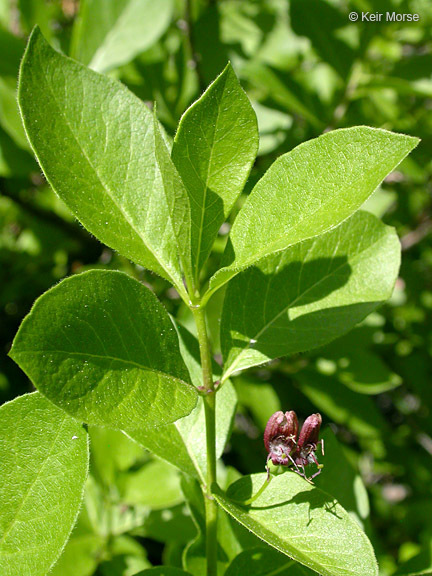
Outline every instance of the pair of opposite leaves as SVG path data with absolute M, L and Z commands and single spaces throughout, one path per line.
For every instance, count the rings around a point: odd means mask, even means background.
M 192 295 L 218 230 L 230 212 L 245 183 L 257 151 L 258 139 L 255 114 L 230 65 L 181 119 L 170 156 L 168 140 L 147 107 L 121 84 L 92 71 L 52 50 L 36 28 L 30 39 L 20 72 L 19 103 L 27 135 L 48 181 L 86 228 L 106 244 L 171 281 L 185 300 L 189 301 L 183 278 Z M 345 332 L 390 295 L 399 265 L 399 246 L 395 233 L 370 215 L 354 212 L 418 142 L 415 138 L 365 127 L 334 131 L 302 145 L 278 159 L 256 185 L 234 222 L 221 268 L 211 279 L 203 303 L 228 280 L 221 329 L 225 379 L 236 371 L 279 356 L 319 346 Z M 22 325 L 10 353 L 45 396 L 85 422 L 125 429 L 168 424 L 191 412 L 197 401 L 171 320 L 157 299 L 143 286 L 124 275 L 108 272 L 93 272 L 68 279 L 42 297 Z

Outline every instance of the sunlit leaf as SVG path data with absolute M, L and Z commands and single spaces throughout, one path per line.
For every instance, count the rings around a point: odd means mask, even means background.
M 74 29 L 72 56 L 97 71 L 105 72 L 127 63 L 140 53 L 152 46 L 166 30 L 171 20 L 174 4 L 173 0 L 159 0 L 155 2 L 151 0 L 117 0 L 113 2 L 109 0 L 81 0 L 80 5 L 80 11 Z
M 258 131 L 255 113 L 230 64 L 225 69 L 198 100 L 186 111 L 181 120 L 174 141 L 172 157 L 187 189 L 191 200 L 192 250 L 194 272 L 197 277 L 200 269 L 210 253 L 214 240 L 221 225 L 227 217 L 242 190 L 256 156 L 258 145 Z
M 189 383 L 189 375 L 180 354 L 177 335 L 168 314 L 150 290 L 124 273 L 96 270 L 68 278 L 41 296 L 22 324 L 15 338 L 10 354 L 44 395 L 69 413 L 87 423 L 115 428 L 157 426 L 172 422 L 191 412 L 197 401 L 197 390 Z
M 394 230 L 385 226 L 369 213 L 359 212 L 334 230 L 263 259 L 260 263 L 244 271 L 231 281 L 226 291 L 221 327 L 221 338 L 224 361 L 224 379 L 236 371 L 282 356 L 316 348 L 345 333 L 391 295 L 399 268 L 400 258 L 400 244 Z
M 356 212 L 382 181 L 418 143 L 417 138 L 361 126 L 326 133 L 319 137 L 302 144 L 290 152 L 278 158 L 254 188 L 237 217 L 231 231 L 228 245 L 223 258 L 223 268 L 215 273 L 210 282 L 210 290 L 207 297 L 241 271 L 255 264 L 267 255 L 282 251 L 293 245 L 332 229 Z
M 226 495 L 215 485 L 213 489 L 214 496 L 222 507 L 239 522 L 268 544 L 300 563 L 325 576 L 351 576 L 378 575 L 378 568 L 371 544 L 359 526 L 333 497 L 313 486 L 294 472 L 288 472 L 274 478 L 267 489 L 249 506 L 242 506 L 241 502 L 245 501 L 258 491 L 266 480 L 266 474 L 258 474 L 245 477 L 231 485 Z
M 161 171 L 166 169 L 169 162 L 153 116 L 145 104 L 119 83 L 92 71 L 53 50 L 36 28 L 30 39 L 21 67 L 18 99 L 27 136 L 38 160 L 51 186 L 85 227 L 103 242 L 134 261 L 170 280 L 187 300 L 180 262 L 184 256 L 183 271 L 187 273 L 190 246 L 188 221 L 190 217 L 189 200 L 182 188 L 173 188 L 174 168 L 169 166 L 170 171 L 162 177 Z
M 68 539 L 77 517 L 83 496 L 84 486 L 88 468 L 88 445 L 87 434 L 82 425 L 37 393 L 19 397 L 13 401 L 3 405 L 0 409 L 0 573 L 5 576 L 45 576 L 58 558 Z

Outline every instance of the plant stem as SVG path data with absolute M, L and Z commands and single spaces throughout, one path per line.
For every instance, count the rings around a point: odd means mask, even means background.
M 192 306 L 192 311 L 195 321 L 199 345 L 201 362 L 203 377 L 203 385 L 206 391 L 214 391 L 214 388 L 212 374 L 212 361 L 209 342 L 206 325 L 205 314 L 205 309 L 200 305 Z
M 207 566 L 207 576 L 216 576 L 217 572 L 217 532 L 218 510 L 217 504 L 211 493 L 211 486 L 216 480 L 216 434 L 215 425 L 216 421 L 215 417 L 216 395 L 214 392 L 204 398 L 206 429 L 207 465 L 207 482 L 205 498 L 206 524 L 206 544 Z
M 205 411 L 206 433 L 207 471 L 207 475 L 205 491 L 206 537 L 207 576 L 217 576 L 217 527 L 218 511 L 217 504 L 211 493 L 211 485 L 217 481 L 216 468 L 216 395 L 212 375 L 212 361 L 205 319 L 205 309 L 200 306 L 192 308 L 197 329 L 203 377 L 203 386 L 205 394 L 203 398 Z

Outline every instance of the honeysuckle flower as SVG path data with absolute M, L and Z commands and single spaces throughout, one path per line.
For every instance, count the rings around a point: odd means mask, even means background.
M 306 419 L 298 437 L 298 421 L 296 413 L 293 411 L 284 412 L 278 411 L 271 416 L 266 426 L 264 437 L 264 443 L 268 453 L 267 464 L 271 460 L 274 466 L 293 466 L 295 471 L 309 481 L 319 474 L 323 466 L 318 461 L 316 455 L 317 446 L 321 443 L 321 450 L 324 455 L 324 449 L 323 440 L 319 440 L 319 435 L 322 419 L 319 413 L 313 414 Z M 306 476 L 305 467 L 311 464 L 315 464 L 319 470 L 309 478 Z M 269 475 L 269 468 L 267 467 Z
M 318 444 L 321 444 L 321 450 L 324 455 L 324 447 L 323 440 L 319 440 L 319 433 L 322 421 L 321 415 L 317 413 L 308 417 L 305 421 L 302 427 L 297 444 L 297 448 L 292 456 L 296 467 L 301 467 L 303 471 L 303 475 L 306 477 L 304 469 L 307 465 L 314 463 L 318 467 L 318 471 L 309 478 L 312 479 L 320 473 L 323 466 L 318 461 L 315 454 Z
M 293 411 L 286 412 L 278 411 L 271 416 L 266 426 L 264 434 L 264 443 L 269 455 L 267 460 L 272 460 L 273 464 L 278 465 L 288 465 L 290 461 L 290 454 L 296 447 L 296 442 L 298 431 L 298 421 L 296 413 Z

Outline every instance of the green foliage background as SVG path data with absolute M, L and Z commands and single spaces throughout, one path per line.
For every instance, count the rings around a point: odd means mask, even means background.
M 396 228 L 403 244 L 402 268 L 392 299 L 347 336 L 315 352 L 299 354 L 250 371 L 233 379 L 239 402 L 230 443 L 223 457 L 225 483 L 237 478 L 235 468 L 243 473 L 262 472 L 266 456 L 261 437 L 267 420 L 273 411 L 295 409 L 302 418 L 317 410 L 323 414 L 329 450 L 340 451 L 338 468 L 326 467 L 317 484 L 325 490 L 337 485 L 339 501 L 359 518 L 372 541 L 383 575 L 431 573 L 432 513 L 432 389 L 431 385 L 432 327 L 431 157 L 432 131 L 432 7 L 429 0 L 275 0 L 163 1 L 155 11 L 151 2 L 100 0 L 74 1 L 0 0 L 0 216 L 0 332 L 2 353 L 0 357 L 0 398 L 2 403 L 32 389 L 28 380 L 7 355 L 16 330 L 35 299 L 63 277 L 92 268 L 122 270 L 148 285 L 185 327 L 192 327 L 190 313 L 167 282 L 105 248 L 80 227 L 44 181 L 26 142 L 15 99 L 18 69 L 28 33 L 36 22 L 51 43 L 70 55 L 122 81 L 149 105 L 156 103 L 158 116 L 171 137 L 184 111 L 230 60 L 257 112 L 260 135 L 260 152 L 245 190 L 245 196 L 277 156 L 328 130 L 362 124 L 418 136 L 423 140 L 367 203 L 366 208 Z M 91 429 L 92 453 L 91 476 L 86 489 L 85 505 L 73 535 L 53 575 L 131 575 L 162 561 L 181 567 L 181 551 L 197 532 L 184 500 L 177 471 L 149 456 L 119 433 Z M 348 14 L 353 11 L 419 13 L 419 23 L 350 22 Z M 223 291 L 209 303 L 213 349 L 220 354 L 218 332 Z M 208 265 L 212 273 L 220 260 L 229 226 L 223 225 Z M 344 494 L 355 493 L 354 501 L 344 501 Z M 152 498 L 156 484 L 160 500 Z M 133 17 L 118 19 L 129 10 Z

